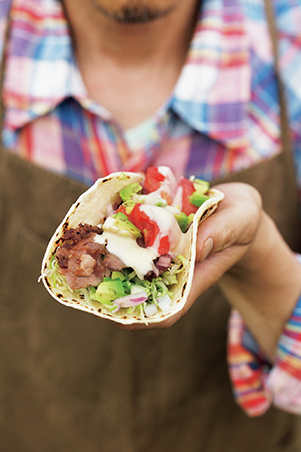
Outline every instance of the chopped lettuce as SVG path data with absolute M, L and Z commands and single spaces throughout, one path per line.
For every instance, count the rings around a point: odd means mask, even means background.
M 142 317 L 150 315 L 149 312 L 153 312 L 155 308 L 149 309 L 145 309 L 148 305 L 153 304 L 160 310 L 165 310 L 168 305 L 168 301 L 172 298 L 171 286 L 177 283 L 177 276 L 188 264 L 186 259 L 182 256 L 177 256 L 174 260 L 169 268 L 159 276 L 149 279 L 141 280 L 131 268 L 125 268 L 118 272 L 112 272 L 111 277 L 106 277 L 101 281 L 97 287 L 89 286 L 84 289 L 80 289 L 72 292 L 79 293 L 89 306 L 95 307 L 95 303 L 100 304 L 106 309 L 114 313 L 124 308 L 128 313 L 132 313 L 137 309 Z M 71 290 L 64 276 L 59 273 L 59 268 L 58 263 L 54 255 L 51 260 L 47 275 L 51 280 L 52 286 L 63 292 Z

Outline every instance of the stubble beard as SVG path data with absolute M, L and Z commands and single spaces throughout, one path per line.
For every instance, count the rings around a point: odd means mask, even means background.
M 107 10 L 96 2 L 95 0 L 92 0 L 94 7 L 100 12 L 107 17 L 119 23 L 128 24 L 141 24 L 151 22 L 167 15 L 172 11 L 173 7 L 168 8 L 164 10 L 158 10 L 154 8 L 151 8 L 145 5 L 137 6 L 136 5 L 130 6 L 132 5 L 121 7 L 117 12 L 112 12 Z

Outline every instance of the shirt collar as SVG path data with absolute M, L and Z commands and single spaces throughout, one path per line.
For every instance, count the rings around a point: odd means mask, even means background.
M 45 114 L 63 99 L 71 95 L 70 76 L 72 74 L 73 60 L 71 49 L 71 41 L 66 20 L 64 19 L 61 5 L 56 0 L 13 0 L 11 10 L 10 38 L 7 50 L 3 97 L 6 110 L 6 121 L 12 128 L 18 128 L 38 116 Z
M 65 18 L 61 3 L 56 0 L 13 0 L 11 12 L 10 37 L 9 44 L 7 51 L 3 98 L 6 109 L 6 125 L 12 129 L 18 129 L 35 118 L 44 115 L 65 99 L 69 97 L 73 97 L 80 101 L 85 107 L 107 119 L 111 116 L 109 112 L 91 100 L 87 94 L 74 58 L 68 24 Z
M 248 42 L 244 27 L 244 19 L 239 0 L 204 0 L 187 58 L 169 105 L 177 114 L 193 128 L 231 147 L 243 145 L 245 135 L 245 124 L 246 104 L 249 99 L 250 87 L 250 71 L 248 63 Z M 6 75 L 4 85 L 4 101 L 6 109 L 6 125 L 12 129 L 17 129 L 37 117 L 47 113 L 63 100 L 71 96 L 79 100 L 84 106 L 108 119 L 110 118 L 110 113 L 95 103 L 88 97 L 77 67 L 75 63 L 68 26 L 61 4 L 56 0 L 13 0 L 11 28 L 11 37 L 6 60 Z
M 237 148 L 246 145 L 246 124 L 247 103 L 250 99 L 251 70 L 249 63 L 249 44 L 246 29 L 246 21 L 242 9 L 241 0 L 203 0 L 202 9 L 191 44 L 187 59 L 175 89 L 172 104 L 173 110 L 195 129 L 223 143 L 229 147 Z

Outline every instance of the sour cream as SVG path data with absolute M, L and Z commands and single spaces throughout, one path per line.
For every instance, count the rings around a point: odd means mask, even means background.
M 145 204 L 140 207 L 143 212 L 153 221 L 158 225 L 160 231 L 154 243 L 151 247 L 143 248 L 138 245 L 135 239 L 130 234 L 119 232 L 113 229 L 109 230 L 104 230 L 103 234 L 97 236 L 93 239 L 98 243 L 106 245 L 109 252 L 116 256 L 128 267 L 132 268 L 140 279 L 144 279 L 144 276 L 154 268 L 153 260 L 160 256 L 158 251 L 160 244 L 160 238 L 168 235 L 170 246 L 170 250 L 177 254 L 181 254 L 181 247 L 184 235 L 180 229 L 173 212 L 166 208 Z M 106 224 L 110 219 L 108 217 Z
M 149 272 L 153 270 L 153 260 L 157 258 L 159 255 L 156 249 L 152 247 L 144 248 L 140 247 L 133 238 L 120 235 L 114 232 L 104 231 L 103 235 L 98 235 L 93 239 L 100 244 L 106 244 L 108 251 L 118 257 L 128 267 L 133 268 L 139 278 L 143 280 L 145 275 Z

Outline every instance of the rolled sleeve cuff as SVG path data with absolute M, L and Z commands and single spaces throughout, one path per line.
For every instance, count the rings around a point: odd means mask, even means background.
M 228 352 L 228 358 L 229 372 L 233 387 L 233 391 L 237 402 L 249 416 L 258 416 L 262 414 L 273 404 L 285 411 L 301 415 L 301 295 L 292 314 L 285 327 L 279 341 L 274 365 L 270 364 L 247 328 L 241 316 L 236 310 L 232 311 L 229 321 Z

